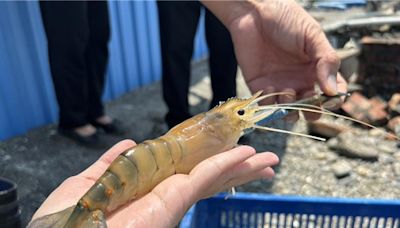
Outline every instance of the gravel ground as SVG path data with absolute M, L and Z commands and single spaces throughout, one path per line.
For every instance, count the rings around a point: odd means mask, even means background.
M 240 187 L 239 190 L 245 191 L 264 192 L 266 191 L 278 194 L 286 194 L 316 196 L 351 197 L 362 198 L 377 198 L 398 199 L 400 195 L 400 151 L 396 146 L 394 142 L 381 139 L 376 136 L 374 143 L 378 148 L 378 159 L 375 161 L 368 161 L 358 158 L 351 158 L 346 156 L 342 156 L 328 146 L 330 142 L 320 142 L 312 139 L 288 136 L 285 140 L 278 139 L 283 136 L 277 135 L 273 137 L 280 142 L 286 141 L 286 145 L 279 147 L 276 151 L 280 156 L 281 161 L 280 165 L 276 167 L 277 173 L 272 181 L 257 181 Z M 252 136 L 250 144 L 268 148 L 270 143 L 268 139 L 260 140 L 264 137 L 260 132 Z M 298 132 L 307 132 L 307 125 L 303 120 L 288 128 Z M 365 131 L 360 131 L 364 139 L 368 136 L 369 132 Z M 356 144 L 357 140 L 353 139 Z M 339 175 L 342 171 L 343 175 Z
M 379 159 L 374 162 L 369 162 L 358 159 L 343 157 L 328 148 L 328 144 L 305 138 L 294 137 L 276 133 L 266 132 L 254 132 L 242 142 L 253 146 L 259 151 L 275 151 L 279 156 L 282 162 L 275 169 L 277 174 L 274 179 L 266 181 L 256 181 L 236 188 L 241 191 L 303 195 L 351 197 L 395 198 L 400 197 L 400 152 L 396 147 L 379 153 Z M 53 189 L 61 183 L 64 179 L 81 171 L 99 157 L 105 151 L 85 148 L 57 135 L 55 125 L 48 125 L 31 131 L 24 135 L 0 142 L 0 176 L 8 178 L 16 182 L 18 186 L 23 224 L 27 223 L 34 212 Z M 123 121 L 128 129 L 127 134 L 120 138 L 108 136 L 104 136 L 104 141 L 110 146 L 124 138 L 131 138 L 138 142 L 156 137 L 164 133 L 167 129 L 163 121 L 166 108 L 162 101 L 159 82 L 125 95 L 107 104 L 107 109 L 111 115 Z M 207 110 L 210 94 L 208 71 L 205 63 L 194 64 L 194 77 L 191 89 L 190 97 L 193 113 Z M 295 124 L 279 121 L 271 126 L 276 128 L 291 129 L 302 132 L 307 132 L 306 123 L 301 121 Z M 334 171 L 335 163 L 345 162 L 339 169 L 346 172 L 345 178 L 337 178 Z M 250 94 L 239 76 L 239 96 L 245 96 Z M 377 144 L 383 144 L 381 139 Z

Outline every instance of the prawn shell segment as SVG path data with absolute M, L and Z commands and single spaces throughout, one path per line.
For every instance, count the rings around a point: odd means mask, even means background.
M 150 140 L 143 142 L 143 144 L 148 151 L 153 155 L 155 162 L 156 167 L 156 171 L 152 177 L 151 180 L 151 184 L 150 189 L 154 188 L 156 185 L 168 177 L 174 174 L 175 174 L 175 169 L 174 164 L 175 162 L 172 156 L 173 153 L 169 150 L 168 144 L 165 140 L 159 139 L 155 139 L 157 140 Z
M 175 173 L 174 162 L 170 152 L 167 144 L 162 140 L 157 139 L 146 141 L 136 146 L 135 148 L 122 154 L 126 157 L 136 166 L 138 171 L 137 176 L 137 197 L 142 196 L 147 193 L 159 183 L 166 178 L 174 174 Z
M 111 164 L 107 171 L 113 174 L 119 180 L 122 191 L 117 197 L 112 197 L 110 208 L 115 208 L 125 203 L 134 198 L 138 195 L 138 176 L 139 170 L 135 163 L 128 158 L 123 155 L 119 155 Z M 132 149 L 127 152 L 132 150 Z

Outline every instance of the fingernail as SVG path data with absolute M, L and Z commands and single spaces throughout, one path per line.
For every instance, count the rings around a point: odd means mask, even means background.
M 332 91 L 333 92 L 336 94 L 337 92 L 337 84 L 336 75 L 331 74 L 328 76 L 327 83 L 329 87 Z

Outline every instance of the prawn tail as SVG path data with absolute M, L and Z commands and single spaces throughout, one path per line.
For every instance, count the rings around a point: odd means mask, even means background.
M 65 209 L 61 211 L 51 214 L 40 217 L 32 221 L 28 224 L 27 228 L 60 228 L 64 227 L 71 215 L 75 207 L 76 206 L 72 206 L 70 207 Z
M 29 224 L 28 224 L 27 228 L 67 228 L 74 227 L 97 228 L 107 228 L 106 220 L 104 214 L 101 210 L 97 210 L 89 212 L 90 211 L 83 211 L 77 206 L 73 206 L 58 212 L 41 217 L 36 219 Z

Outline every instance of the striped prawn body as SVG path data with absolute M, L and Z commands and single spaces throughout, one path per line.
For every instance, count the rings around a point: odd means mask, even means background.
M 171 153 L 172 148 L 176 151 L 180 152 L 180 145 L 176 140 L 168 142 L 161 138 L 158 139 L 146 141 L 124 152 L 116 158 L 105 172 L 83 197 L 79 201 L 72 214 L 66 227 L 76 227 L 81 222 L 80 219 L 89 216 L 91 212 L 98 210 L 108 213 L 129 201 L 133 200 L 142 196 L 149 192 L 156 185 L 166 178 L 176 173 L 174 163 L 178 163 L 179 153 Z
M 232 142 L 230 146 L 220 148 L 220 145 L 225 145 L 218 136 L 208 139 L 208 144 L 201 143 L 204 139 L 205 131 L 210 130 L 205 126 L 196 126 L 189 123 L 183 123 L 190 125 L 190 128 L 183 128 L 184 132 L 180 132 L 182 128 L 173 129 L 165 135 L 153 140 L 146 141 L 122 153 L 114 160 L 106 171 L 84 196 L 78 202 L 67 223 L 64 227 L 79 227 L 79 225 L 85 223 L 88 217 L 92 217 L 92 221 L 93 225 L 101 223 L 102 215 L 98 217 L 98 213 L 104 212 L 106 214 L 111 212 L 130 201 L 137 199 L 151 191 L 155 186 L 168 177 L 176 173 L 187 174 L 197 164 L 208 157 L 212 156 L 216 152 L 221 152 L 234 146 L 237 142 Z M 189 154 L 184 152 L 187 151 L 196 151 L 196 154 Z M 203 116 L 201 115 L 188 121 L 191 122 Z
M 185 121 L 157 139 L 145 141 L 123 152 L 114 160 L 103 174 L 74 207 L 68 208 L 60 212 L 39 218 L 30 223 L 28 227 L 107 227 L 105 216 L 128 202 L 141 197 L 151 191 L 155 186 L 168 177 L 177 173 L 188 174 L 194 166 L 209 157 L 232 148 L 236 145 L 241 133 L 239 129 L 233 129 L 227 126 L 222 130 L 223 124 L 220 119 L 227 118 L 218 112 L 206 112 Z

